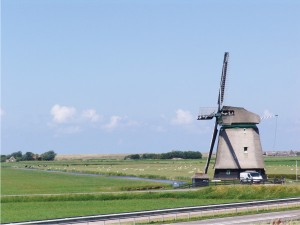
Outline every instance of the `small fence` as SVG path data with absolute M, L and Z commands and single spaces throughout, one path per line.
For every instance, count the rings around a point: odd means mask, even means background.
M 273 179 L 265 179 L 259 182 L 254 181 L 250 179 L 243 182 L 242 182 L 239 180 L 228 180 L 216 181 L 212 181 L 211 180 L 210 185 L 227 185 L 244 184 L 248 185 L 257 184 L 285 184 L 285 178 L 275 178 Z
M 244 182 L 242 182 L 239 180 L 213 180 L 204 182 L 196 183 L 190 184 L 192 183 L 185 183 L 180 185 L 174 188 L 181 188 L 179 189 L 186 188 L 191 188 L 209 186 L 230 185 L 249 185 L 268 184 L 284 184 L 286 183 L 285 178 L 275 178 L 273 179 L 267 179 L 263 180 L 260 182 L 256 182 L 252 180 L 248 180 Z

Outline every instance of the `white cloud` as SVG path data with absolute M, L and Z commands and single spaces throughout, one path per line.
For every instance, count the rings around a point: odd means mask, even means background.
M 71 134 L 81 132 L 91 128 L 95 129 L 99 128 L 109 132 L 121 128 L 137 127 L 141 124 L 133 120 L 128 119 L 128 117 L 115 115 L 111 116 L 104 122 L 104 116 L 97 113 L 96 109 L 85 109 L 80 112 L 82 113 L 76 113 L 79 111 L 75 107 L 63 106 L 56 104 L 51 108 L 52 121 L 47 125 L 52 129 L 58 134 Z
M 86 109 L 88 110 L 84 110 L 82 113 L 82 117 L 92 122 L 99 122 L 97 121 L 102 120 L 102 116 L 98 114 L 97 114 L 96 110 L 92 109 Z
M 176 125 L 184 125 L 191 124 L 193 122 L 194 118 L 190 112 L 189 111 L 181 110 L 183 109 L 180 109 L 176 110 L 176 117 L 171 120 L 171 124 Z
M 77 113 L 77 109 L 74 107 L 64 106 L 58 105 L 60 104 L 55 104 L 51 109 L 50 114 L 51 112 L 52 118 L 52 122 L 47 124 L 49 127 L 55 130 L 56 134 L 60 135 L 63 134 L 72 134 L 80 132 L 89 126 L 89 123 L 95 123 L 102 120 L 104 116 L 97 114 L 96 110 L 92 109 L 87 109 L 82 111 L 81 114 Z
M 107 130 L 112 130 L 116 128 L 118 125 L 119 127 L 120 121 L 123 119 L 119 116 L 111 116 L 110 121 L 110 122 L 102 127 Z
M 57 123 L 63 123 L 68 122 L 73 119 L 76 113 L 76 109 L 73 107 L 61 106 L 57 104 L 53 106 L 51 110 L 51 114 L 53 117 L 53 121 Z

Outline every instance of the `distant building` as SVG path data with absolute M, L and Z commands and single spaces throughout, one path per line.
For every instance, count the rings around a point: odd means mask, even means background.
M 7 162 L 16 162 L 16 160 L 14 156 L 11 156 L 10 158 L 5 161 Z
M 291 157 L 293 156 L 297 156 L 297 153 L 299 152 L 291 150 L 289 151 L 266 151 L 265 154 L 267 156 L 287 156 Z
M 209 178 L 207 174 L 201 173 L 195 173 L 193 177 L 192 178 L 192 183 L 194 187 L 201 186 L 208 186 L 209 184 Z

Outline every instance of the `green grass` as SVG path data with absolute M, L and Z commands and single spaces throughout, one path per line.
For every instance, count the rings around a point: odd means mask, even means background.
M 122 175 L 142 177 L 149 178 L 168 179 L 173 180 L 186 180 L 190 181 L 192 176 L 197 172 L 203 170 L 205 163 L 205 159 L 200 160 L 131 160 L 102 160 L 94 161 L 96 160 L 82 162 L 78 161 L 69 161 L 39 162 L 21 162 L 12 164 L 8 164 L 21 168 L 25 168 L 26 165 L 30 165 L 34 168 L 42 170 L 57 170 L 69 172 L 91 173 L 94 174 L 117 175 Z M 37 166 L 40 164 L 42 165 L 47 164 L 47 167 L 41 166 Z
M 300 156 L 294 157 L 281 156 L 277 157 L 278 156 L 272 157 L 268 156 L 270 157 L 264 157 L 264 160 L 267 165 L 275 165 L 288 166 L 286 165 L 291 166 L 295 166 L 295 162 L 296 160 L 300 161 Z
M 93 160 L 84 161 L 78 160 L 68 161 L 1 163 L 1 223 L 7 222 L 31 220 L 38 220 L 63 217 L 97 214 L 101 214 L 166 208 L 234 202 L 259 199 L 267 199 L 300 196 L 300 185 L 292 185 L 284 186 L 280 185 L 224 186 L 208 187 L 193 191 L 158 193 L 135 193 L 129 192 L 121 194 L 90 194 L 101 192 L 116 192 L 126 190 L 132 190 L 161 187 L 169 188 L 164 184 L 96 176 L 87 176 L 48 172 L 30 169 L 24 170 L 25 165 L 30 165 L 37 169 L 56 170 L 96 174 L 121 175 L 129 175 L 145 177 L 176 179 L 191 181 L 191 177 L 194 173 L 203 169 L 206 159 L 196 160 L 140 160 L 136 161 L 126 160 Z M 267 174 L 295 174 L 295 159 L 300 161 L 300 157 L 265 157 Z M 13 195 L 16 194 L 62 194 L 55 196 L 30 196 L 8 197 L 2 195 Z M 211 166 L 208 174 L 212 177 L 213 171 Z M 86 193 L 84 194 L 73 194 L 75 193 Z M 48 165 L 46 167 L 40 165 Z
M 64 217 L 90 215 L 146 210 L 200 205 L 215 204 L 260 199 L 267 199 L 300 196 L 300 186 L 257 186 L 219 186 L 202 188 L 196 191 L 172 192 L 158 192 L 136 193 L 100 194 L 70 194 L 50 196 L 18 196 L 10 197 L 6 196 L 1 198 L 2 212 L 1 222 L 12 222 L 30 220 L 37 220 Z
M 116 175 L 124 175 L 153 178 L 190 181 L 195 172 L 203 171 L 206 162 L 206 158 L 196 160 L 127 160 L 97 159 L 83 161 L 79 160 L 67 161 L 39 162 L 22 162 L 11 164 L 4 163 L 4 166 L 11 166 L 13 165 L 20 168 L 25 168 L 25 165 L 32 165 L 35 169 L 50 170 L 57 170 L 71 172 L 91 173 L 95 174 Z M 264 157 L 266 173 L 271 175 L 278 174 L 282 175 L 286 174 L 295 175 L 295 169 L 296 160 L 300 161 L 300 157 Z M 214 157 L 212 159 L 208 173 L 210 177 L 213 177 L 213 173 Z M 37 165 L 44 165 L 47 164 L 47 167 Z
M 46 194 L 69 193 L 78 193 L 103 192 L 120 191 L 130 189 L 144 189 L 151 188 L 168 187 L 168 185 L 160 183 L 122 179 L 118 179 L 99 176 L 94 176 L 74 175 L 59 173 L 39 171 L 37 170 L 24 170 L 8 168 L 1 168 L 1 195 L 26 194 Z
M 224 202 L 222 203 L 230 202 L 230 200 L 210 200 L 188 199 L 171 199 L 144 199 L 142 202 L 138 199 L 129 199 L 129 200 L 87 201 L 64 201 L 42 202 L 37 202 L 3 203 L 2 208 L 2 214 L 1 223 L 13 222 L 31 220 L 41 220 L 55 218 L 82 216 L 98 214 L 105 214 L 119 212 L 124 212 L 148 210 L 163 208 L 169 208 L 196 205 L 203 205 Z
M 2 196 L 1 201 L 2 203 L 19 202 L 44 202 L 67 201 L 96 201 L 119 200 L 138 199 L 142 200 L 147 199 L 169 199 L 167 198 L 176 199 L 230 199 L 235 200 L 268 199 L 300 196 L 300 185 L 254 185 L 250 186 L 238 185 L 236 186 L 215 186 L 205 187 L 192 191 L 188 191 L 190 190 L 174 192 L 175 191 L 155 192 L 131 192 L 98 194 L 73 194 L 53 195 L 33 196 L 35 195 L 12 196 Z
M 297 157 L 265 157 L 264 159 L 266 167 L 265 169 L 266 169 L 267 174 L 273 174 L 271 175 L 280 174 L 291 174 L 295 175 L 296 171 L 296 160 L 298 160 L 298 170 L 300 166 L 300 158 L 299 156 Z M 298 174 L 299 176 L 300 171 L 299 169 Z

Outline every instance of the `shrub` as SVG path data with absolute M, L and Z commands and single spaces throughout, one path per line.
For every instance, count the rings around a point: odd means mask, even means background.
M 56 155 L 56 153 L 55 152 L 51 150 L 51 151 L 46 152 L 41 155 L 42 160 L 51 161 L 53 161 Z
M 1 155 L 1 162 L 6 162 L 7 156 L 5 155 Z
M 125 159 L 131 159 L 136 160 L 140 159 L 140 155 L 138 154 L 131 154 L 133 155 L 129 155 L 124 158 Z

